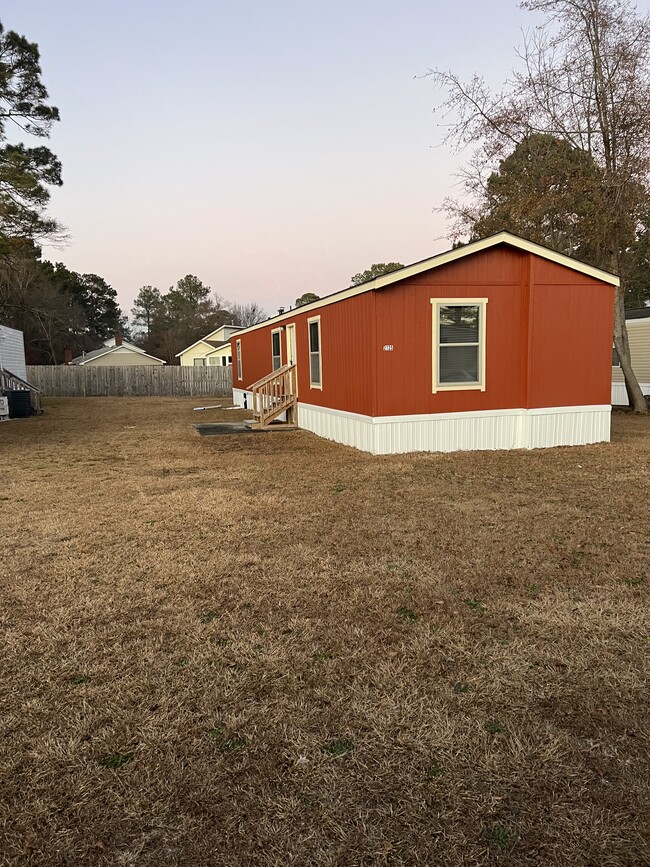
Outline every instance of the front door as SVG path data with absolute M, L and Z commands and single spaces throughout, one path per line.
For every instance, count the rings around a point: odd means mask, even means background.
M 296 363 L 296 339 L 295 324 L 290 324 L 286 326 L 286 364 L 292 365 Z
M 295 324 L 290 324 L 286 326 L 286 364 L 291 365 L 296 365 L 296 328 Z M 296 395 L 297 393 L 297 368 L 293 373 L 291 381 L 293 388 L 296 388 Z

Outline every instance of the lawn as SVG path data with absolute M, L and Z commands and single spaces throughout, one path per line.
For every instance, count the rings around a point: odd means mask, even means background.
M 648 649 L 650 419 L 615 414 L 612 444 L 536 451 L 373 457 L 300 431 L 200 438 L 191 424 L 240 417 L 239 411 L 192 413 L 196 399 L 47 399 L 45 416 L 0 425 L 2 549 L 0 553 L 0 864 L 18 867 L 208 867 L 514 865 L 598 867 L 650 864 L 649 827 L 641 812 L 648 790 L 648 708 L 643 669 Z

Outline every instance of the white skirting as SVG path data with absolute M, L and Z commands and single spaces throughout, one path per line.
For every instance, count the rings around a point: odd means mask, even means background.
M 233 405 L 248 409 L 252 411 L 253 407 L 253 395 L 251 391 L 241 389 L 233 388 Z M 282 422 L 286 421 L 286 413 L 282 413 L 277 419 L 277 421 Z
M 624 382 L 613 382 L 612 385 L 611 404 L 615 406 L 629 406 L 629 401 Z M 640 382 L 639 384 L 644 395 L 650 395 L 650 383 Z
M 252 392 L 232 387 L 233 395 L 233 405 L 245 408 L 252 409 L 253 403 L 252 397 Z
M 298 403 L 298 426 L 325 438 L 375 454 L 392 454 L 422 451 L 447 452 L 463 450 L 528 449 L 567 445 L 578 445 L 609 441 L 610 433 L 611 409 L 609 405 L 500 410 L 386 417 L 374 417 Z

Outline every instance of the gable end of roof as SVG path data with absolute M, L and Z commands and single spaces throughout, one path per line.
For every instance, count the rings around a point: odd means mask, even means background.
M 463 258 L 503 244 L 543 258 L 592 277 L 597 280 L 615 286 L 620 286 L 620 280 L 617 276 L 504 231 L 489 237 L 475 241 L 409 265 L 361 284 L 333 293 L 318 300 L 278 315 L 256 325 L 243 329 L 237 335 L 237 339 L 242 335 L 295 317 L 298 313 L 302 314 L 371 291 L 377 290 L 425 272 L 459 260 Z

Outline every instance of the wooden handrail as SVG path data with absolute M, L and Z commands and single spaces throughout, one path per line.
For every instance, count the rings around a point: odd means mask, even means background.
M 295 365 L 289 365 L 287 364 L 273 371 L 251 385 L 248 386 L 248 390 L 253 391 L 253 390 L 262 386 L 273 380 L 278 375 L 287 371 Z
M 27 381 L 5 368 L 0 368 L 0 384 L 2 384 L 2 388 L 14 390 L 17 385 L 18 390 L 28 390 L 39 394 L 39 389 Z
M 286 417 L 296 424 L 297 408 L 297 389 L 296 366 L 292 364 L 282 366 L 249 387 L 253 396 L 253 413 L 258 418 L 260 427 L 264 428 L 284 412 L 288 412 Z

